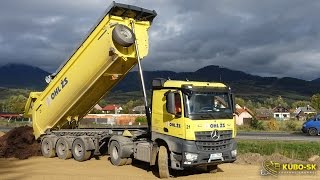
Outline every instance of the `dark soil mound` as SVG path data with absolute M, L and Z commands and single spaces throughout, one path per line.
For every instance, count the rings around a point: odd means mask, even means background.
M 16 128 L 15 128 L 8 132 L 0 138 L 0 158 L 6 157 L 5 158 L 13 157 L 21 159 L 25 159 L 32 156 L 37 156 L 41 155 L 40 144 L 35 139 L 32 128 L 28 126 L 24 126 Z

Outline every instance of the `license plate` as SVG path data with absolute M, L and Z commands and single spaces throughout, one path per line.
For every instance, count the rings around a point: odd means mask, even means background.
M 214 154 L 210 154 L 210 158 L 211 160 L 220 159 L 222 158 L 222 153 L 216 153 Z

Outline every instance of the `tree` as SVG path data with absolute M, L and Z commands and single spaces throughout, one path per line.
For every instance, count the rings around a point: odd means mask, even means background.
M 23 113 L 25 105 L 26 105 L 27 98 L 25 96 L 21 95 L 16 95 L 18 96 L 11 96 L 6 100 L 5 101 L 6 108 L 7 112 L 22 113 Z
M 318 94 L 314 94 L 311 98 L 311 103 L 312 107 L 316 109 L 318 112 L 320 109 L 320 93 L 316 93 Z
M 252 110 L 255 108 L 255 107 L 252 101 L 250 100 L 249 99 L 246 103 L 246 107 Z
M 139 99 L 140 100 L 132 100 L 128 101 L 124 106 L 123 104 L 123 111 L 121 111 L 125 114 L 131 114 L 134 112 L 132 111 L 134 107 L 138 106 L 143 105 L 143 101 Z
M 274 106 L 277 106 L 288 107 L 288 105 L 281 96 L 277 96 L 279 97 L 274 101 Z
M 102 107 L 103 107 L 107 105 L 107 103 L 105 99 L 101 99 L 98 104 Z
M 257 102 L 255 106 L 257 108 L 261 108 L 262 106 L 263 105 L 259 102 Z
M 244 99 L 237 97 L 235 99 L 236 104 L 241 105 L 239 106 L 244 107 L 245 106 L 245 102 Z
M 269 99 L 268 97 L 265 101 L 264 106 L 268 107 L 269 108 L 273 108 L 274 106 L 274 100 L 271 96 Z
M 292 103 L 291 107 L 295 109 L 295 108 L 302 107 L 306 107 L 306 106 L 311 104 L 311 102 L 309 101 L 296 101 Z

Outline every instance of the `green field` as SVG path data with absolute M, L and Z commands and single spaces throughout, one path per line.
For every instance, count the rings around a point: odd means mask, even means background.
M 270 141 L 266 140 L 262 141 L 254 140 L 237 140 L 238 144 L 238 153 L 240 154 L 251 153 L 258 153 L 262 155 L 270 155 L 276 153 L 278 153 L 292 159 L 304 160 L 305 161 L 309 158 L 314 155 L 320 155 L 320 142 L 315 142 L 293 141 Z

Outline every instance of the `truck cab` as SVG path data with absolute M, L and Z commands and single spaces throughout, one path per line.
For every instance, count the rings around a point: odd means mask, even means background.
M 170 163 L 172 169 L 180 169 L 201 165 L 210 165 L 215 166 L 222 163 L 234 162 L 236 158 L 236 143 L 234 139 L 236 134 L 235 129 L 235 123 L 233 115 L 234 109 L 234 99 L 229 87 L 221 83 L 186 81 L 182 81 L 159 79 L 153 80 L 152 107 L 152 140 L 159 145 L 165 146 L 170 154 Z

